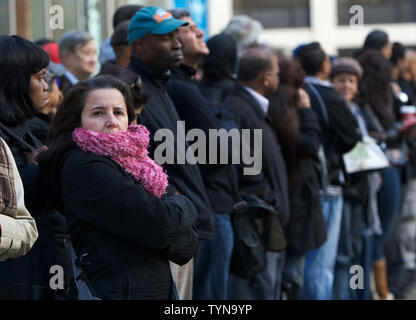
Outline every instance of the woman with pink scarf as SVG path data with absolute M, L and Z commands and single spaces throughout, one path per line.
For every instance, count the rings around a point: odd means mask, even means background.
M 192 202 L 185 197 L 167 193 L 168 178 L 163 169 L 148 156 L 149 132 L 144 126 L 132 124 L 136 117 L 130 88 L 119 80 L 106 75 L 77 84 L 67 94 L 56 115 L 55 122 L 51 130 L 51 144 L 49 150 L 41 155 L 39 162 L 43 180 L 49 191 L 51 204 L 66 215 L 73 246 L 92 288 L 100 299 L 159 299 L 166 300 L 174 297 L 174 287 L 169 268 L 169 260 L 181 265 L 185 264 L 195 255 L 197 247 L 197 234 L 192 227 L 198 214 Z

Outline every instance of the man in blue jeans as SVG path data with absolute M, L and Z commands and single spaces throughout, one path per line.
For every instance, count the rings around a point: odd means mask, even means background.
M 342 186 L 345 182 L 343 166 L 342 154 L 352 149 L 359 140 L 358 127 L 357 121 L 343 100 L 326 80 L 330 72 L 331 67 L 329 58 L 318 42 L 314 42 L 297 48 L 295 56 L 301 64 L 306 74 L 304 81 L 304 88 L 310 97 L 312 109 L 317 113 L 321 127 L 321 140 L 324 152 L 320 152 L 321 172 L 321 197 L 322 209 L 327 231 L 327 241 L 320 247 L 306 254 L 303 289 L 300 294 L 300 299 L 317 300 L 327 300 L 332 299 L 332 295 L 334 279 L 334 270 L 340 232 L 343 203 Z

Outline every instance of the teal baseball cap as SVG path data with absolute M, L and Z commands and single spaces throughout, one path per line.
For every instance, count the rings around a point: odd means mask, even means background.
M 188 25 L 188 22 L 176 19 L 173 18 L 172 14 L 164 10 L 157 7 L 144 7 L 136 13 L 134 17 L 131 19 L 128 30 L 128 34 L 127 39 L 129 44 L 132 45 L 134 41 L 139 39 L 148 34 L 153 34 L 160 35 L 167 34 L 177 29 L 178 27 Z

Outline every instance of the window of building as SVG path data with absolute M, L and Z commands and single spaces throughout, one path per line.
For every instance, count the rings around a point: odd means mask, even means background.
M 68 31 L 76 29 L 81 29 L 86 30 L 85 18 L 84 13 L 85 15 L 84 5 L 84 1 L 62 0 L 51 0 L 49 5 L 45 3 L 46 5 L 51 6 L 57 5 L 62 7 L 64 11 L 64 29 L 49 30 L 48 32 L 53 40 L 58 41 L 61 36 Z M 48 13 L 46 21 L 48 30 L 50 28 L 49 23 L 49 19 L 51 19 L 48 8 L 45 9 Z
M 30 0 L 30 23 L 31 39 L 34 41 L 45 38 L 47 37 L 46 32 L 46 28 L 50 28 L 46 23 L 42 23 L 45 21 L 45 5 L 42 0 Z
M 0 35 L 8 34 L 9 32 L 9 1 L 7 0 L 0 0 Z
M 254 1 L 250 0 L 234 0 L 234 15 L 240 15 L 242 14 L 247 15 L 261 22 L 264 28 L 283 28 L 306 27 L 310 27 L 310 15 L 309 0 L 258 0 Z
M 359 5 L 363 7 L 364 11 L 364 24 L 391 23 L 397 23 L 416 22 L 416 0 L 338 0 L 338 15 L 339 25 L 348 25 L 353 14 L 349 12 L 350 8 L 354 5 Z

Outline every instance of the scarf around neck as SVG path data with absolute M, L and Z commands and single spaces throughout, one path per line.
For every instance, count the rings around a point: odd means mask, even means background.
M 150 195 L 160 197 L 165 193 L 168 182 L 167 176 L 160 165 L 156 163 L 148 156 L 149 134 L 147 128 L 141 125 L 130 125 L 127 131 L 124 131 L 108 134 L 100 132 L 87 130 L 83 128 L 76 128 L 72 135 L 73 141 L 79 146 L 81 150 L 91 152 L 101 156 L 107 157 L 118 163 L 122 168 L 136 180 L 141 182 L 143 186 Z

